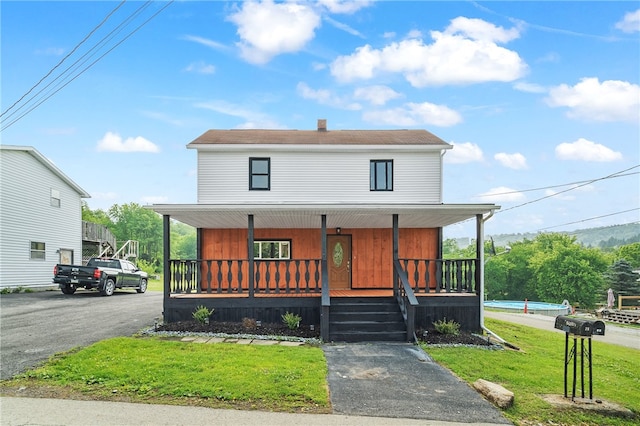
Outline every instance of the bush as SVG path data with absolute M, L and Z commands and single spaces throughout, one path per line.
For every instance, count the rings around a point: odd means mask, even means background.
M 201 324 L 206 324 L 210 321 L 209 320 L 210 315 L 215 311 L 212 309 L 210 309 L 202 305 L 199 305 L 193 313 L 192 316 L 194 320 Z
M 249 330 L 253 330 L 257 328 L 257 322 L 256 320 L 252 318 L 244 317 L 242 320 L 242 324 L 245 329 Z
M 437 332 L 443 334 L 448 335 L 452 335 L 457 336 L 460 332 L 460 324 L 452 320 L 448 321 L 446 319 L 434 322 L 434 326 Z
M 302 319 L 301 316 L 288 312 L 286 312 L 282 317 L 283 322 L 287 325 L 288 328 L 293 330 L 294 329 L 299 328 L 300 323 Z

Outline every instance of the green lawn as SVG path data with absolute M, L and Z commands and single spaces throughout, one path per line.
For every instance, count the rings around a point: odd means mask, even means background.
M 576 410 L 563 411 L 556 409 L 541 399 L 539 395 L 552 394 L 564 395 L 564 354 L 565 338 L 563 334 L 551 332 L 487 318 L 486 323 L 488 328 L 509 342 L 521 348 L 521 353 L 512 350 L 492 351 L 469 348 L 425 348 L 434 360 L 450 369 L 467 382 L 472 383 L 480 378 L 499 384 L 515 393 L 515 402 L 513 407 L 504 412 L 507 417 L 516 423 L 524 421 L 540 424 L 589 425 L 629 425 L 631 420 L 604 416 Z M 593 397 L 616 403 L 640 415 L 640 351 L 600 342 L 594 337 L 592 343 Z M 588 398 L 588 373 L 585 367 L 585 391 Z M 580 396 L 579 378 L 576 396 Z M 578 360 L 578 377 L 580 377 L 580 364 Z M 567 392 L 571 395 L 571 382 Z
M 7 395 L 17 388 L 56 390 L 55 397 L 75 397 L 141 402 L 192 405 L 215 407 L 320 413 L 331 411 L 328 394 L 326 361 L 321 348 L 313 346 L 300 347 L 190 343 L 153 337 L 121 337 L 99 342 L 88 347 L 55 356 L 46 364 L 12 380 L 0 382 L 0 392 Z M 526 425 L 619 425 L 640 424 L 640 417 L 628 419 L 554 408 L 539 396 L 546 394 L 563 394 L 564 335 L 487 318 L 489 329 L 521 348 L 521 352 L 510 350 L 491 350 L 463 347 L 425 348 L 431 357 L 470 383 L 482 378 L 502 385 L 515 393 L 515 405 L 503 413 L 515 423 Z M 593 390 L 595 399 L 603 399 L 624 406 L 640 416 L 640 351 L 603 343 L 593 337 Z

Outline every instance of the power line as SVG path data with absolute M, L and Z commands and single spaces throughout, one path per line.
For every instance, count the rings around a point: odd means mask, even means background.
M 107 22 L 107 20 L 127 1 L 124 0 L 115 8 L 95 27 L 64 57 L 46 74 L 34 85 L 16 101 L 13 104 L 0 114 L 0 117 L 4 116 L 7 112 L 11 110 L 48 77 L 67 59 L 103 25 Z
M 640 210 L 640 208 L 633 208 L 635 209 L 631 209 L 623 211 L 607 214 L 594 217 L 577 221 L 567 223 L 544 228 L 538 229 L 538 232 L 546 230 L 563 226 L 570 225 L 578 223 L 581 223 L 593 220 L 616 215 Z M 631 223 L 635 223 L 637 222 L 633 222 Z
M 105 37 L 104 37 L 62 73 L 46 86 L 33 96 L 23 105 L 9 115 L 6 119 L 14 115 L 58 80 L 64 76 L 64 79 L 60 82 L 50 91 L 34 105 L 21 115 L 0 129 L 0 132 L 8 128 L 28 114 L 65 87 L 85 72 L 130 37 L 175 1 L 171 0 L 150 17 L 119 41 L 103 54 L 78 73 L 70 77 L 66 74 L 71 68 L 76 67 L 71 71 L 74 72 L 91 57 L 94 56 L 96 52 L 89 55 L 90 52 L 102 48 L 105 44 L 109 42 L 120 32 L 144 10 L 153 2 L 148 1 L 129 16 Z M 67 78 L 71 78 L 66 83 L 62 84 Z M 88 54 L 89 58 L 82 61 Z M 39 86 L 40 82 L 33 87 Z M 21 99 L 29 93 L 28 91 Z M 51 74 L 53 70 L 47 74 Z
M 640 164 L 632 167 L 610 175 L 604 177 L 591 180 L 585 182 L 581 184 L 568 189 L 533 200 L 502 210 L 496 212 L 496 214 L 515 209 L 527 205 L 544 200 L 544 199 L 551 198 L 556 196 L 579 188 L 595 182 L 612 178 L 617 177 L 621 174 L 625 173 L 636 168 L 640 167 Z
M 572 185 L 576 185 L 584 183 L 589 183 L 593 182 L 598 179 L 592 180 L 585 180 L 562 184 L 523 190 L 515 190 L 502 192 L 498 193 L 484 194 L 474 196 L 475 198 L 492 197 L 503 195 L 507 195 L 512 194 L 530 192 L 551 189 Z M 631 172 L 633 173 L 616 174 L 610 177 L 610 179 L 640 174 L 640 172 Z M 603 177 L 599 179 L 604 179 Z

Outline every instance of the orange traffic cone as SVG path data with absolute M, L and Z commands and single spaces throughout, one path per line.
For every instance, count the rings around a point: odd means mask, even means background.
M 524 304 L 524 312 L 525 314 L 528 313 L 527 300 L 528 299 L 525 299 Z

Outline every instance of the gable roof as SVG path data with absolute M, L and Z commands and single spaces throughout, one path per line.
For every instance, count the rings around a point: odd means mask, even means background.
M 90 194 L 88 193 L 66 175 L 49 160 L 33 147 L 29 146 L 0 145 L 0 150 L 13 151 L 20 151 L 28 153 L 52 172 L 53 174 L 57 176 L 80 195 L 81 198 L 91 198 Z
M 401 145 L 427 146 L 442 149 L 450 149 L 452 146 L 433 134 L 425 130 L 339 130 L 335 131 L 321 130 L 277 130 L 255 129 L 232 129 L 230 130 L 209 130 L 188 144 L 188 148 L 197 148 L 210 145 L 239 145 L 254 144 L 287 145 L 384 145 L 390 146 Z

